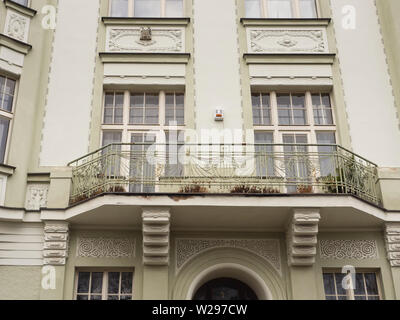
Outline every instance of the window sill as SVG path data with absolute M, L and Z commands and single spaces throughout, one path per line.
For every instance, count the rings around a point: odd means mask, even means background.
M 267 63 L 276 64 L 333 64 L 335 59 L 336 55 L 335 53 L 317 53 L 313 54 L 307 53 L 244 53 L 243 57 L 247 64 L 269 64 Z
M 6 47 L 16 51 L 23 54 L 27 55 L 32 48 L 30 44 L 20 41 L 0 33 L 0 45 L 2 45 Z
M 20 13 L 30 17 L 34 17 L 37 13 L 37 11 L 33 9 L 22 5 L 13 1 L 9 0 L 4 0 L 4 3 L 7 8 L 11 8 Z
M 330 23 L 331 19 L 329 18 L 318 18 L 314 19 L 298 18 L 293 18 L 289 19 L 285 18 L 241 18 L 240 20 L 243 26 L 323 26 L 327 27 Z
M 103 63 L 150 63 L 170 63 L 187 64 L 190 58 L 190 53 L 145 53 L 123 52 L 100 52 L 99 55 Z
M 16 167 L 4 164 L 0 164 L 0 174 L 8 176 L 10 176 L 14 174 Z
M 163 18 L 159 17 L 142 18 L 128 17 L 102 17 L 102 20 L 105 25 L 154 25 L 177 26 L 187 26 L 190 22 L 190 17 L 175 18 L 171 18 L 167 17 Z

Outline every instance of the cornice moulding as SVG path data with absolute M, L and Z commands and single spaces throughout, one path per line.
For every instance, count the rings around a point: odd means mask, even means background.
M 6 8 L 10 8 L 13 9 L 19 13 L 23 14 L 30 17 L 34 17 L 37 13 L 37 11 L 33 9 L 22 5 L 13 1 L 9 0 L 4 0 L 4 5 L 5 3 Z
M 314 54 L 304 53 L 278 53 L 244 53 L 243 57 L 247 64 L 333 64 L 336 56 L 336 54 L 332 53 L 318 53 Z
M 153 25 L 176 26 L 187 26 L 190 22 L 190 18 L 186 17 L 182 18 L 144 18 L 122 17 L 102 17 L 102 20 L 105 25 Z
M 168 63 L 175 64 L 173 63 L 182 64 L 187 64 L 190 58 L 190 53 L 142 53 L 120 52 L 116 53 L 106 52 L 100 52 L 99 55 L 103 63 Z
M 14 39 L 1 33 L 0 34 L 0 45 L 2 45 L 8 48 L 23 54 L 27 55 L 32 48 L 30 44 Z
M 288 27 L 297 26 L 325 26 L 325 27 L 329 25 L 331 20 L 330 18 L 308 19 L 277 19 L 255 18 L 241 18 L 240 20 L 243 26 L 284 26 Z

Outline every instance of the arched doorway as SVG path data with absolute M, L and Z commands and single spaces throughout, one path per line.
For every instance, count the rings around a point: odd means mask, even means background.
M 257 296 L 255 293 L 248 285 L 241 281 L 233 278 L 218 278 L 209 281 L 202 285 L 196 292 L 193 297 L 193 300 L 258 300 Z

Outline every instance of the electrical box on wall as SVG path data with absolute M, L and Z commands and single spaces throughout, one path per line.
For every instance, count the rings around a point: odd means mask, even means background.
M 224 119 L 224 110 L 221 108 L 217 108 L 215 112 L 215 121 L 223 121 Z

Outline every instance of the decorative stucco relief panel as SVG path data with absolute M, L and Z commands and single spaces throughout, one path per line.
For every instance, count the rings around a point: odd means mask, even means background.
M 190 260 L 199 254 L 210 249 L 221 248 L 237 248 L 249 251 L 259 256 L 270 263 L 277 272 L 281 273 L 281 264 L 279 240 L 275 239 L 185 239 L 181 239 L 176 239 L 176 270 L 177 272 Z
M 248 42 L 248 49 L 249 53 L 328 53 L 328 48 L 326 30 L 322 28 L 306 29 L 284 28 L 286 29 L 274 28 L 247 28 Z
M 5 24 L 5 28 L 4 33 L 8 36 L 17 40 L 24 42 L 28 41 L 30 18 L 20 14 L 12 10 L 8 9 L 7 12 Z
M 101 258 L 130 258 L 135 256 L 135 239 L 131 237 L 106 236 L 102 237 L 86 236 L 79 236 L 78 241 L 76 254 L 78 257 Z
M 320 250 L 320 254 L 321 258 L 326 259 L 335 259 L 339 260 L 348 259 L 360 260 L 371 259 L 378 259 L 378 253 L 377 244 L 375 240 L 319 240 Z
M 169 28 L 157 27 L 153 28 L 133 27 L 107 27 L 106 51 L 111 52 L 125 52 L 148 53 L 160 52 L 161 53 L 183 53 L 185 49 L 185 32 L 184 28 Z
M 38 210 L 43 207 L 47 207 L 47 201 L 49 188 L 49 184 L 28 184 L 27 188 L 26 199 L 25 208 L 28 210 Z

